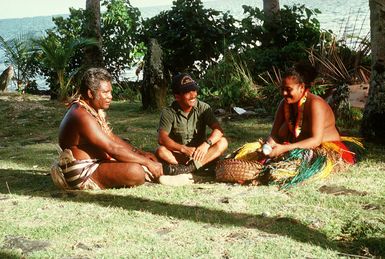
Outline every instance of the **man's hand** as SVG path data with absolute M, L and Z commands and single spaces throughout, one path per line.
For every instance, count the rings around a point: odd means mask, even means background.
M 151 173 L 154 177 L 156 179 L 163 175 L 163 168 L 161 163 L 152 161 L 149 163 L 148 163 L 147 167 Z
M 193 157 L 193 155 L 196 149 L 195 147 L 188 147 L 184 145 L 183 144 L 181 151 L 184 154 L 189 157 Z
M 154 154 L 150 152 L 143 152 L 143 156 L 144 156 L 152 161 L 157 162 L 158 162 L 158 160 Z
M 210 147 L 211 146 L 207 143 L 205 142 L 203 143 L 194 150 L 196 151 L 192 154 L 192 158 L 197 161 L 202 161 L 207 153 Z

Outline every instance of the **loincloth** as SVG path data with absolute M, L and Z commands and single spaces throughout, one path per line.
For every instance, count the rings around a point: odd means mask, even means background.
M 96 190 L 101 189 L 91 178 L 92 175 L 96 170 L 100 164 L 100 160 L 94 159 L 80 160 L 76 160 L 73 156 L 71 150 L 66 149 L 60 153 L 59 157 L 58 162 L 54 163 L 51 168 L 51 175 L 52 179 L 56 186 L 61 189 L 65 189 Z

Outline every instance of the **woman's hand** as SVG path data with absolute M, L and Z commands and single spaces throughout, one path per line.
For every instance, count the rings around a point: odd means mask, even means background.
M 276 157 L 288 151 L 288 145 L 282 145 L 277 143 L 276 142 L 274 146 L 272 146 L 272 150 L 267 156 L 271 158 Z

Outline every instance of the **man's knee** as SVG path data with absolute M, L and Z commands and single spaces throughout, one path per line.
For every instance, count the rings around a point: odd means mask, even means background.
M 126 182 L 129 183 L 130 186 L 136 186 L 141 185 L 145 183 L 145 173 L 142 166 L 140 164 L 134 163 L 130 163 L 125 174 L 126 178 Z
M 155 155 L 158 157 L 162 157 L 166 154 L 170 153 L 170 151 L 164 146 L 159 146 L 155 151 Z
M 160 146 L 156 149 L 155 154 L 156 156 L 160 161 L 172 164 L 177 164 L 182 162 L 186 160 L 187 162 L 186 158 L 189 159 L 184 155 L 180 153 L 174 152 L 173 152 L 165 147 L 166 146 Z
M 228 146 L 228 142 L 226 138 L 224 137 L 223 137 L 216 143 L 215 144 L 215 145 L 220 153 L 222 154 L 227 148 Z

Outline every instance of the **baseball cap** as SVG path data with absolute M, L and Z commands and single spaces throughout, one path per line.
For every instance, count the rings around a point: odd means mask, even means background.
M 186 93 L 190 91 L 195 91 L 199 90 L 199 86 L 197 84 L 191 77 L 191 76 L 186 73 L 182 73 L 178 74 L 172 78 L 172 82 L 171 84 L 173 93 L 176 94 Z

